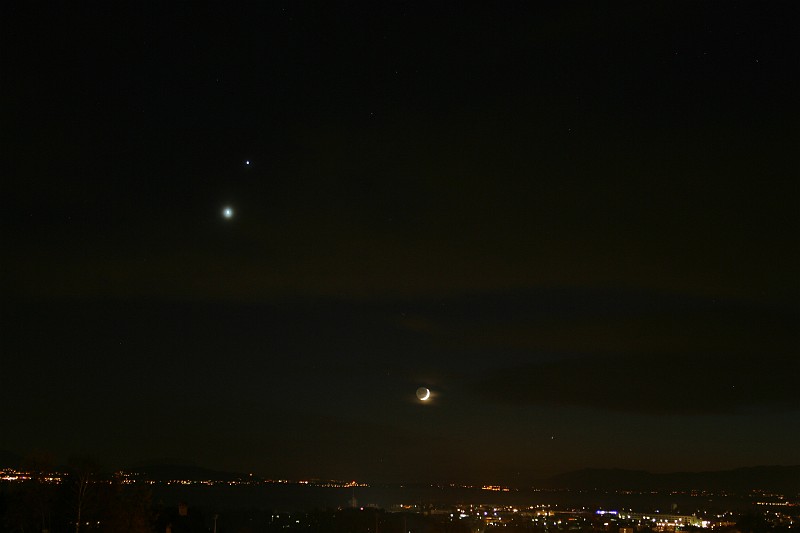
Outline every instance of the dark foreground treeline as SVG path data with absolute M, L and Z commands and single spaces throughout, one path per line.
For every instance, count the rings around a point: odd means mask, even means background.
M 76 463 L 57 483 L 50 479 L 52 468 L 49 464 L 42 467 L 29 464 L 23 468 L 32 479 L 0 483 L 0 532 L 27 533 L 194 533 L 319 532 L 342 533 L 402 533 L 410 530 L 416 533 L 470 533 L 470 524 L 446 515 L 425 515 L 413 513 L 391 513 L 377 509 L 331 509 L 289 513 L 250 508 L 218 510 L 192 506 L 191 502 L 174 505 L 166 505 L 154 500 L 148 485 L 123 483 L 123 477 L 97 474 L 98 468 L 90 462 Z
M 71 474 L 58 483 L 47 482 L 36 475 L 29 481 L 0 484 L 0 532 L 65 532 L 80 533 L 84 531 L 151 533 L 159 512 L 152 504 L 149 490 L 145 487 L 125 485 L 115 479 L 97 481 L 78 474 Z
M 214 511 L 185 504 L 170 507 L 152 500 L 152 496 L 147 486 L 122 484 L 119 479 L 89 480 L 77 474 L 72 474 L 59 484 L 46 482 L 42 479 L 0 484 L 0 532 L 95 533 L 250 533 L 304 532 L 353 533 L 402 533 L 410 530 L 416 533 L 471 533 L 472 524 L 445 516 L 410 513 L 391 513 L 377 509 L 332 509 L 290 513 L 248 508 Z
M 49 465 L 26 464 L 24 470 L 32 475 L 30 480 L 0 483 L 0 532 L 29 533 L 89 533 L 271 533 L 275 532 L 368 533 L 465 533 L 484 530 L 511 533 L 517 531 L 544 532 L 540 527 L 531 523 L 530 518 L 515 517 L 500 526 L 487 526 L 480 521 L 460 520 L 456 514 L 414 513 L 392 513 L 379 509 L 331 509 L 292 513 L 278 512 L 257 508 L 214 509 L 187 504 L 169 505 L 154 500 L 149 486 L 141 484 L 125 484 L 122 477 L 96 474 L 100 469 L 89 461 L 74 461 L 68 472 L 57 484 L 48 479 L 54 469 Z M 788 526 L 769 521 L 764 513 L 742 514 L 733 530 L 740 533 L 756 533 L 785 530 L 792 533 Z M 600 520 L 597 524 L 591 521 L 578 530 L 567 531 L 566 526 L 562 533 L 616 533 Z M 549 533 L 557 533 L 552 525 Z M 640 533 L 653 533 L 643 529 Z
M 531 533 L 547 533 L 547 529 L 531 523 L 530 518 L 515 517 L 500 525 L 487 525 L 475 520 L 461 520 L 454 514 L 389 513 L 381 509 L 331 509 L 289 513 L 252 508 L 241 508 L 217 511 L 188 504 L 168 505 L 153 501 L 148 487 L 144 485 L 127 485 L 114 478 L 103 480 L 88 480 L 75 472 L 58 485 L 38 479 L 29 481 L 0 484 L 0 532 L 73 533 L 278 533 L 472 533 L 479 531 L 502 533 L 526 532 Z M 791 533 L 792 529 L 770 523 L 763 513 L 741 515 L 735 527 L 728 528 L 724 533 Z M 579 528 L 563 526 L 551 527 L 549 533 L 618 533 L 618 528 L 611 528 L 594 518 Z M 639 529 L 636 533 L 657 533 L 649 529 Z M 693 529 L 694 533 L 708 530 Z

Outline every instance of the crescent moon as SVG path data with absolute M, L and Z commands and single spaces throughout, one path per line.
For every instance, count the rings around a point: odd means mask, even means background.
M 431 393 L 430 389 L 429 389 L 425 387 L 420 387 L 417 391 L 417 396 L 419 400 L 423 401 L 427 401 L 430 397 Z

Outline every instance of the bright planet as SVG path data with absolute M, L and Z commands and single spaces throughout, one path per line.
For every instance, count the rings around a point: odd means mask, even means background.
M 418 399 L 422 401 L 426 401 L 430 398 L 431 394 L 430 390 L 428 388 L 424 387 L 419 387 L 416 391 L 416 395 Z

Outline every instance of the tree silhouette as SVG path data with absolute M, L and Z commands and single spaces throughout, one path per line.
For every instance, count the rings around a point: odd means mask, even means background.
M 70 470 L 68 478 L 68 482 L 71 488 L 72 496 L 72 508 L 74 512 L 74 517 L 75 533 L 80 533 L 83 524 L 88 521 L 89 516 L 93 510 L 91 506 L 97 491 L 95 486 L 96 476 L 99 469 L 97 463 L 91 457 L 85 456 L 73 456 L 70 460 Z
M 57 506 L 58 488 L 54 483 L 48 482 L 45 478 L 48 473 L 52 472 L 54 461 L 49 455 L 41 453 L 35 453 L 24 458 L 20 465 L 21 470 L 30 473 L 30 480 L 14 484 L 9 490 L 7 507 L 4 518 L 5 526 L 12 531 L 39 531 L 46 532 L 51 530 L 52 526 L 54 510 Z

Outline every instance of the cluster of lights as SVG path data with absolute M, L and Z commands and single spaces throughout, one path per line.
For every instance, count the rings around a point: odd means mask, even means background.
M 449 515 L 450 520 L 464 520 L 482 523 L 484 526 L 507 526 L 523 520 L 540 527 L 552 527 L 554 532 L 578 529 L 587 525 L 592 514 L 605 518 L 606 522 L 599 522 L 604 526 L 627 521 L 638 522 L 638 526 L 645 526 L 658 531 L 679 531 L 686 527 L 707 529 L 728 528 L 735 526 L 735 513 L 731 512 L 702 519 L 695 515 L 678 515 L 662 513 L 637 513 L 632 510 L 591 510 L 586 508 L 557 511 L 552 510 L 550 505 L 537 505 L 521 509 L 509 506 L 502 507 L 472 504 L 461 504 L 455 507 L 426 508 L 426 512 L 435 515 Z M 771 512 L 768 517 L 772 523 L 790 528 L 794 526 L 796 517 L 775 512 Z M 396 511 L 417 511 L 419 506 L 412 504 L 398 504 L 391 507 Z M 620 527 L 620 531 L 633 531 L 632 525 Z
M 248 478 L 234 480 L 214 479 L 174 479 L 162 480 L 144 479 L 141 473 L 115 472 L 115 477 L 123 484 L 167 485 L 240 486 L 251 485 L 292 484 L 330 488 L 343 488 L 370 487 L 367 483 L 360 482 L 353 480 L 349 481 L 333 480 L 302 480 L 296 481 L 285 479 L 263 479 L 256 478 L 251 474 Z M 29 473 L 18 473 L 10 471 L 0 471 L 0 481 L 21 481 L 32 479 Z M 61 477 L 44 477 L 43 479 L 49 482 L 61 482 Z M 111 481 L 93 480 L 97 483 Z
M 492 491 L 509 492 L 510 488 L 502 486 L 492 485 L 486 485 L 481 487 L 482 490 Z
M 20 471 L 13 469 L 2 469 L 0 472 L 0 481 L 11 482 L 21 482 L 33 480 L 35 479 L 41 482 L 48 483 L 59 484 L 62 482 L 64 475 L 59 473 L 49 473 L 45 474 L 26 471 Z

